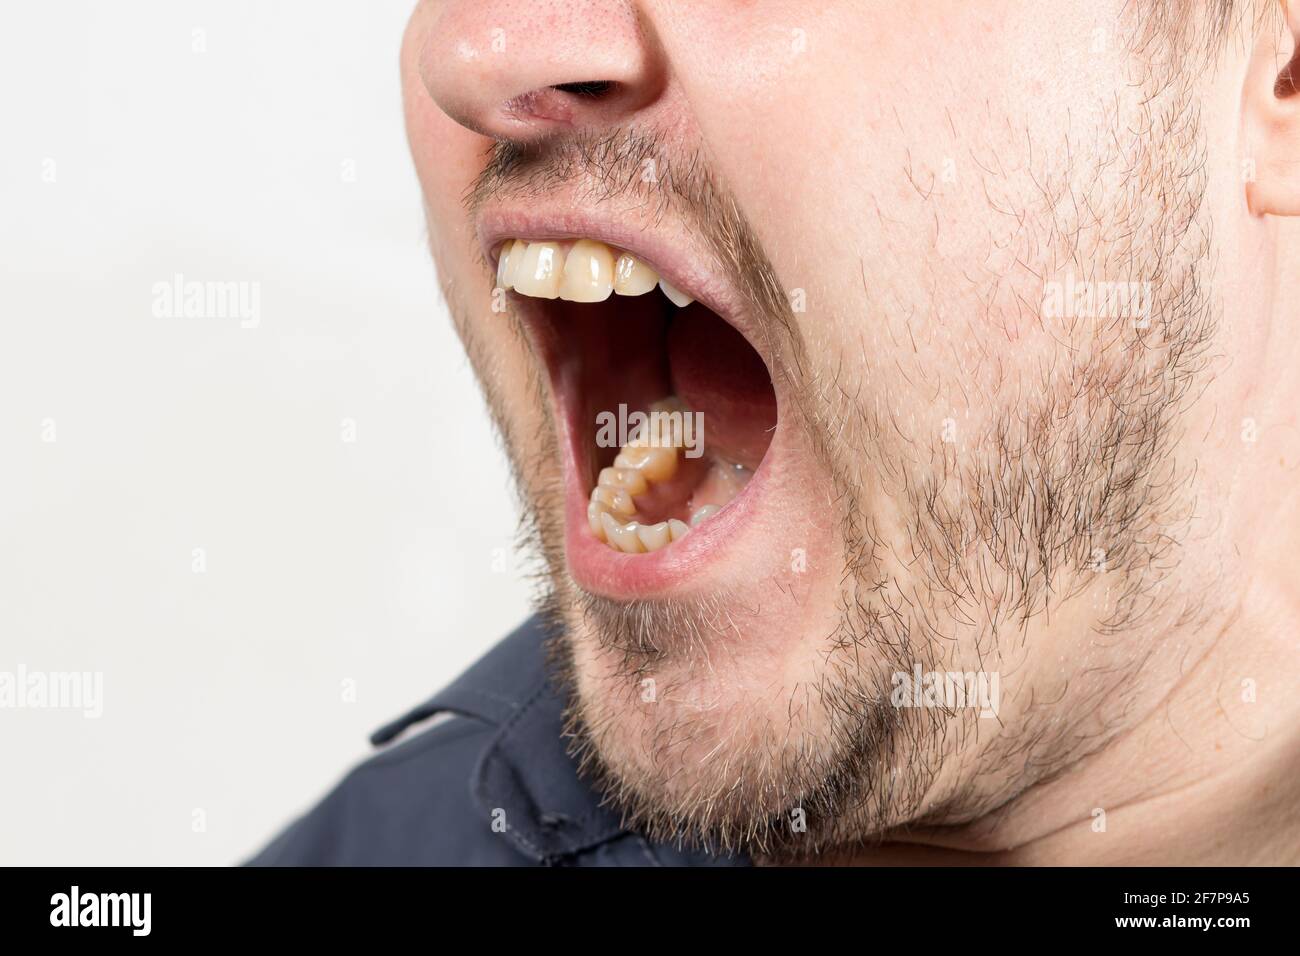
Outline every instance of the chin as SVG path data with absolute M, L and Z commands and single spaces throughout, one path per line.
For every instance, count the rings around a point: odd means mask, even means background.
M 582 592 L 567 579 L 547 604 L 557 624 L 553 650 L 568 697 L 568 731 L 584 771 L 628 821 L 653 838 L 794 859 L 883 833 L 913 810 L 930 781 L 919 773 L 920 762 L 899 762 L 902 743 L 927 730 L 889 702 L 889 673 L 903 665 L 856 641 L 841 642 L 842 609 L 832 597 L 835 584 L 806 575 L 799 597 L 758 586 L 715 597 L 653 602 L 620 602 Z

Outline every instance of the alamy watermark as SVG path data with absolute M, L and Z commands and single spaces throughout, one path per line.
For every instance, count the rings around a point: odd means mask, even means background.
M 256 281 L 211 281 L 187 280 L 183 274 L 177 272 L 170 281 L 155 282 L 152 287 L 152 314 L 158 318 L 209 319 L 237 319 L 242 328 L 258 328 L 261 318 L 261 283 Z
M 700 458 L 704 449 L 704 432 L 703 413 L 683 409 L 642 411 L 629 412 L 627 404 L 619 404 L 617 412 L 601 411 L 596 416 L 597 433 L 596 438 L 597 446 L 603 448 L 620 448 L 634 443 L 650 447 L 667 447 L 682 448 L 686 458 Z
M 151 892 L 113 893 L 83 892 L 78 885 L 72 885 L 68 893 L 57 893 L 50 897 L 51 910 L 49 920 L 52 927 L 116 927 L 129 928 L 134 936 L 149 936 L 151 931 Z
M 17 671 L 0 671 L 0 709 L 52 709 L 81 710 L 85 718 L 95 719 L 101 717 L 103 712 L 103 672 L 61 672 L 29 671 L 25 665 L 19 663 Z
M 1150 322 L 1153 296 L 1151 282 L 1077 280 L 1073 274 L 1067 274 L 1063 280 L 1052 280 L 1045 283 L 1041 312 L 1045 318 L 1132 318 L 1136 328 L 1146 328 Z
M 997 717 L 1000 700 L 1000 672 L 964 672 L 924 671 L 918 662 L 912 672 L 898 671 L 892 675 L 891 703 L 897 708 L 926 707 L 953 709 L 979 708 L 981 718 Z

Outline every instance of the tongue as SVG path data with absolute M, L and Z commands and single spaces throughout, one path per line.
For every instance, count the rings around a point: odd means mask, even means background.
M 769 444 L 777 419 L 775 396 L 767 369 L 760 357 L 739 332 L 708 309 L 695 305 L 677 314 L 668 332 L 668 353 L 673 391 L 692 410 L 702 413 L 704 444 L 711 454 L 752 470 L 757 468 Z

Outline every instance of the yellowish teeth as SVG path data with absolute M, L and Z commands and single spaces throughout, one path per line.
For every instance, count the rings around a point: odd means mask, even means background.
M 578 239 L 566 250 L 561 243 L 549 241 L 531 242 L 520 239 L 507 239 L 498 255 L 497 286 L 526 296 L 586 303 L 605 301 L 611 294 L 638 296 L 648 293 L 658 285 L 669 300 L 679 307 L 685 307 L 695 300 L 661 278 L 653 268 L 630 253 L 616 251 L 604 243 L 590 239 Z
M 515 246 L 520 244 L 513 240 L 508 240 L 503 247 L 499 256 L 497 271 L 497 286 L 503 289 L 512 289 L 512 266 L 518 265 L 518 259 L 512 259 L 512 251 Z
M 678 290 L 664 279 L 660 277 L 659 285 L 664 294 L 672 303 L 680 308 L 684 308 L 694 302 L 693 298 Z
M 635 514 L 636 508 L 631 495 L 624 489 L 598 485 L 591 494 L 591 501 L 601 504 L 607 511 L 627 516 Z
M 653 525 L 638 525 L 637 530 L 637 535 L 645 551 L 654 551 L 665 546 L 671 542 L 671 534 L 668 522 L 664 521 Z
M 591 240 L 578 240 L 570 250 L 565 261 L 563 277 L 559 290 L 560 299 L 577 302 L 597 302 L 606 300 L 613 292 L 613 278 L 614 266 L 612 252 L 608 246 Z
M 597 485 L 622 489 L 632 496 L 644 494 L 649 486 L 645 477 L 639 470 L 630 468 L 618 468 L 610 467 L 601 470 Z
M 560 245 L 553 242 L 536 242 L 528 244 L 524 252 L 519 269 L 513 280 L 513 287 L 517 293 L 537 298 L 554 299 L 558 297 L 561 279 L 562 261 Z
M 650 483 L 660 483 L 671 479 L 677 471 L 678 463 L 678 449 L 673 447 L 649 447 L 628 445 L 624 447 L 614 461 L 615 468 L 638 470 Z
M 603 468 L 591 493 L 587 511 L 588 521 L 594 535 L 615 550 L 630 554 L 656 551 L 684 538 L 693 528 L 722 509 L 716 504 L 705 505 L 692 512 L 689 523 L 675 518 L 651 524 L 642 521 L 634 498 L 648 493 L 655 484 L 669 480 L 676 474 L 683 445 L 682 423 L 690 412 L 679 399 L 672 397 L 651 404 L 645 425 L 632 435 L 620 450 L 612 467 Z M 715 463 L 714 469 L 736 469 L 723 463 Z
M 605 534 L 606 541 L 625 553 L 634 554 L 641 553 L 645 550 L 638 535 L 639 524 L 635 522 L 620 524 L 616 521 L 606 512 L 600 517 Z
M 658 275 L 654 270 L 631 254 L 622 253 L 614 266 L 614 291 L 620 295 L 638 296 L 652 291 L 658 282 Z
M 516 240 L 511 247 L 506 272 L 503 278 L 505 284 L 503 287 L 514 288 L 523 273 L 523 264 L 528 244 L 521 240 Z
M 650 524 L 640 521 L 634 497 L 648 493 L 653 484 L 671 479 L 677 472 L 682 444 L 682 419 L 689 412 L 680 400 L 671 398 L 651 404 L 646 422 L 628 440 L 615 459 L 613 466 L 602 469 L 590 496 L 587 513 L 589 524 L 595 536 L 617 550 L 631 554 L 656 551 L 684 537 L 691 528 L 677 518 Z M 679 412 L 672 418 L 663 413 Z
M 608 513 L 600 503 L 595 501 L 590 501 L 588 506 L 587 513 L 590 527 L 597 538 L 605 542 L 606 537 L 601 515 L 607 515 Z

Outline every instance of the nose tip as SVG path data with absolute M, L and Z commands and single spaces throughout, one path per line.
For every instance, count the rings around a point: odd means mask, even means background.
M 482 135 L 508 140 L 532 140 L 575 128 L 595 128 L 623 123 L 655 100 L 661 91 L 663 69 L 634 7 L 615 0 L 450 0 L 429 29 L 419 61 L 423 84 L 440 108 L 458 123 Z

